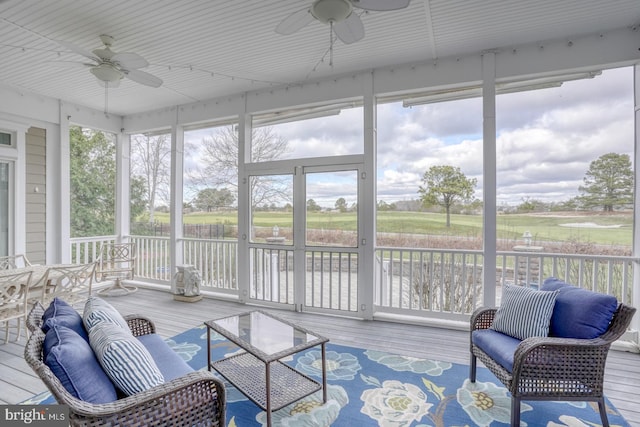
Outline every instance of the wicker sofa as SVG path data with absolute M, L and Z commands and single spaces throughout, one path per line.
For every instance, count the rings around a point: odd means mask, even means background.
M 31 335 L 26 345 L 24 354 L 27 362 L 43 381 L 51 392 L 58 403 L 68 405 L 71 426 L 195 426 L 206 426 L 225 427 L 225 391 L 223 383 L 207 371 L 194 371 L 180 359 L 176 360 L 177 354 L 156 335 L 153 322 L 143 316 L 135 315 L 123 316 L 132 334 L 138 339 L 146 339 L 156 343 L 149 347 L 153 357 L 158 363 L 158 367 L 164 372 L 165 367 L 160 367 L 164 363 L 169 370 L 177 368 L 182 374 L 177 377 L 166 376 L 166 381 L 138 393 L 126 396 L 119 391 L 114 401 L 99 403 L 93 403 L 76 397 L 68 389 L 68 381 L 62 382 L 53 372 L 43 359 L 43 346 L 46 334 L 42 331 L 44 307 L 38 303 L 33 308 L 28 315 L 27 322 Z M 181 367 L 179 362 L 183 363 L 188 368 Z M 76 366 L 79 370 L 85 366 Z M 89 375 L 82 371 L 80 375 Z
M 581 289 L 554 278 L 548 278 L 540 289 L 529 293 L 535 298 L 539 298 L 541 290 L 552 298 L 550 315 L 547 319 L 548 336 L 513 337 L 496 328 L 500 308 L 479 308 L 472 314 L 470 345 L 471 356 L 470 371 L 470 381 L 475 383 L 477 358 L 506 386 L 511 394 L 511 426 L 520 426 L 520 402 L 524 400 L 597 401 L 603 426 L 609 426 L 603 394 L 603 383 L 606 359 L 611 343 L 621 337 L 628 328 L 636 309 L 616 301 L 613 297 Z M 532 313 L 540 317 L 542 310 L 532 308 L 535 304 L 529 301 L 515 310 L 525 312 L 527 326 L 534 322 Z M 502 307 L 509 304 L 504 298 L 506 292 L 504 288 Z

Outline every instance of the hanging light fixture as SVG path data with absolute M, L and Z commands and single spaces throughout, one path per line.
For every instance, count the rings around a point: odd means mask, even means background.
M 100 80 L 104 82 L 114 82 L 118 81 L 124 77 L 124 73 L 107 63 L 103 63 L 90 69 L 90 72 Z
M 351 2 L 347 0 L 316 0 L 312 5 L 310 10 L 312 15 L 318 20 L 323 23 L 334 23 L 343 21 L 352 13 L 353 9 Z

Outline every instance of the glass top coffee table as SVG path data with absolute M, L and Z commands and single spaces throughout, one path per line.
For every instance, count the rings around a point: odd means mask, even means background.
M 323 403 L 327 401 L 325 344 L 330 340 L 315 333 L 265 312 L 257 310 L 219 319 L 206 321 L 208 349 L 208 370 L 215 369 L 248 398 L 267 412 L 267 426 L 271 426 L 271 413 L 321 389 L 323 390 Z M 322 384 L 316 381 L 279 360 L 315 346 L 321 346 L 322 362 Z M 211 329 L 243 348 L 244 352 L 216 361 L 211 361 Z

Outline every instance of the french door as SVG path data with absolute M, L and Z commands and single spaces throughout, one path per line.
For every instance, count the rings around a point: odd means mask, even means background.
M 362 173 L 362 164 L 347 163 L 338 165 L 308 164 L 298 164 L 290 167 L 288 173 L 254 173 L 248 177 L 250 193 L 249 288 L 249 301 L 285 306 L 298 310 L 337 313 L 344 315 L 358 316 L 359 277 L 358 262 L 361 257 L 360 238 L 360 184 Z

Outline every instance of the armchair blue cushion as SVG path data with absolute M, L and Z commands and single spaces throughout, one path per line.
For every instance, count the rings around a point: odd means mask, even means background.
M 617 299 L 613 296 L 594 292 L 570 285 L 559 279 L 552 277 L 545 280 L 541 290 L 558 290 L 559 292 L 556 298 L 556 304 L 551 318 L 549 336 L 567 338 L 590 339 L 598 337 L 607 330 L 618 305 Z
M 149 352 L 165 380 L 167 382 L 185 375 L 193 371 L 193 369 L 181 358 L 179 354 L 174 351 L 167 351 L 167 343 L 156 333 L 138 336 L 137 338 Z
M 472 343 L 479 347 L 488 355 L 510 373 L 512 372 L 514 360 L 514 354 L 516 349 L 522 341 L 518 339 L 491 329 L 484 329 L 482 330 L 474 330 L 472 333 Z

